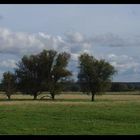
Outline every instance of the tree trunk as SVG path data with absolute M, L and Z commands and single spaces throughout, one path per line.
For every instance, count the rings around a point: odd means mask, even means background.
M 92 93 L 92 100 L 90 101 L 95 101 L 95 95 L 96 94 Z
M 36 100 L 37 98 L 37 93 L 34 94 L 34 99 L 32 100 Z
M 52 92 L 51 97 L 52 95 L 52 100 L 56 99 L 55 98 L 55 96 Z
M 7 95 L 9 101 L 11 99 L 11 95 Z

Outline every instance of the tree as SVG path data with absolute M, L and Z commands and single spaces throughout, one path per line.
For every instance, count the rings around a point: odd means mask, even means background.
M 110 87 L 111 81 L 111 79 L 112 75 L 117 71 L 114 68 L 114 67 L 104 60 L 98 60 L 86 53 L 84 53 L 80 55 L 79 60 L 79 64 L 80 64 L 79 68 L 80 70 L 78 74 L 78 81 L 81 87 L 81 89 L 84 93 L 91 94 L 92 94 L 92 101 L 94 101 L 95 95 L 103 93 L 106 89 Z
M 15 90 L 16 92 L 16 76 L 12 73 L 8 71 L 9 72 L 4 72 L 3 75 L 2 83 L 2 87 L 5 92 L 5 93 L 10 101 L 11 98 L 11 95 L 14 94 Z
M 37 70 L 38 66 L 39 60 L 37 55 L 33 55 L 29 56 L 23 56 L 23 57 L 19 63 L 17 65 L 18 67 L 15 72 L 16 74 L 18 86 L 18 89 L 24 94 L 29 94 L 34 96 L 34 99 L 36 99 L 40 90 L 40 85 L 39 74 Z
M 34 96 L 34 99 L 37 99 L 37 96 L 43 91 L 49 91 L 51 95 L 52 99 L 54 99 L 55 94 L 57 94 L 61 89 L 61 79 L 62 79 L 72 74 L 66 68 L 70 55 L 64 52 L 59 54 L 57 54 L 57 52 L 53 50 L 44 50 L 40 53 L 35 55 L 25 56 L 22 59 L 18 64 L 18 68 L 16 69 L 16 73 L 18 84 L 19 89 L 24 93 L 29 94 Z
M 52 50 L 48 51 L 44 50 L 40 55 L 40 60 L 42 63 L 41 62 L 40 68 L 42 68 L 42 78 L 43 88 L 50 92 L 50 94 L 53 100 L 54 100 L 56 94 L 60 93 L 63 87 L 63 83 L 61 81 L 69 76 L 71 76 L 71 72 L 66 68 L 68 64 L 68 62 L 70 58 L 70 54 L 64 52 L 57 54 L 58 53 Z

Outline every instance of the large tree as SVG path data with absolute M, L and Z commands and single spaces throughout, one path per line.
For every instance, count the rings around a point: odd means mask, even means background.
M 16 92 L 16 76 L 12 73 L 8 71 L 9 72 L 4 72 L 3 75 L 2 84 L 1 82 L 2 86 L 2 87 L 5 92 L 5 93 L 10 101 L 11 97 L 11 95 L 14 94 L 15 90 Z
M 57 94 L 61 89 L 61 79 L 62 79 L 70 75 L 72 73 L 66 69 L 70 56 L 69 54 L 64 52 L 62 53 L 57 54 L 57 52 L 53 50 L 44 50 L 40 53 L 35 55 L 25 56 L 22 59 L 18 64 L 18 68 L 16 69 L 16 73 L 18 81 L 19 88 L 23 93 L 30 94 L 34 96 L 34 99 L 36 99 L 39 93 L 40 93 L 43 91 L 49 91 L 51 95 L 52 99 L 54 99 L 55 94 Z
M 86 53 L 84 53 L 80 55 L 79 60 L 79 70 L 80 68 L 78 75 L 78 81 L 81 87 L 81 89 L 84 93 L 91 94 L 92 94 L 92 101 L 94 101 L 94 98 L 96 94 L 102 94 L 110 85 L 112 76 L 116 71 L 113 66 L 104 60 L 103 59 L 99 60 L 95 59 L 93 56 Z
M 63 85 L 61 81 L 71 75 L 71 73 L 67 68 L 68 62 L 70 58 L 70 54 L 64 52 L 57 54 L 57 52 L 52 50 L 48 51 L 45 50 L 39 55 L 41 63 L 40 64 L 41 71 L 42 87 L 43 89 L 49 91 L 50 94 L 53 100 L 54 100 L 56 94 L 60 93 L 63 87 Z

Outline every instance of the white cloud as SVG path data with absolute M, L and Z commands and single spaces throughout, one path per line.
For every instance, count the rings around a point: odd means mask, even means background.
M 18 54 L 25 54 L 25 53 L 37 51 L 41 49 L 42 47 L 43 49 L 43 45 L 39 39 L 37 39 L 35 35 L 31 35 L 27 33 L 17 32 L 13 32 L 9 30 L 4 28 L 0 28 L 0 52 L 3 53 L 12 53 L 17 55 Z
M 88 52 L 92 53 L 93 48 L 91 47 L 97 45 L 105 46 L 103 45 L 112 46 L 123 46 L 128 44 L 128 46 L 133 44 L 137 45 L 140 44 L 139 37 L 140 36 L 136 36 L 135 39 L 128 39 L 130 40 L 126 43 L 125 39 L 120 38 L 118 35 L 115 35 L 111 33 L 106 34 L 102 35 L 96 35 L 91 38 L 86 37 L 86 36 L 78 32 L 70 32 L 66 33 L 64 37 L 60 36 L 53 36 L 49 34 L 41 32 L 35 34 L 31 33 L 33 34 L 22 32 L 13 32 L 8 29 L 4 28 L 0 28 L 0 53 L 11 53 L 17 55 L 21 55 L 33 53 L 37 53 L 43 50 L 44 49 L 54 49 L 60 52 L 62 51 L 66 51 L 66 52 L 79 54 L 83 52 Z
M 128 73 L 128 71 L 131 73 L 135 73 L 139 72 L 140 68 L 140 62 L 136 59 L 135 59 L 132 57 L 125 55 L 121 55 L 109 54 L 106 58 L 118 71 L 120 73 Z
M 78 59 L 79 54 L 73 53 L 71 55 L 71 59 L 75 61 L 79 60 Z
M 38 53 L 44 49 L 54 49 L 58 51 L 58 52 L 62 52 L 65 51 L 71 54 L 71 60 L 70 65 L 71 69 L 75 70 L 75 66 L 77 69 L 77 65 L 78 55 L 83 52 L 90 52 L 89 49 L 91 49 L 91 43 L 86 40 L 84 40 L 84 35 L 81 35 L 83 34 L 77 32 L 70 35 L 70 34 L 65 38 L 60 37 L 62 36 L 53 36 L 49 34 L 41 32 L 35 34 L 31 33 L 33 34 L 22 32 L 15 32 L 11 31 L 8 29 L 4 28 L 0 28 L 0 53 L 2 54 L 6 54 L 8 57 L 8 54 L 11 54 L 16 56 L 20 56 L 19 58 L 26 54 L 31 54 Z M 0 65 L 0 69 L 12 69 L 16 67 L 16 64 L 17 60 L 11 60 L 7 58 L 3 60 L 1 60 Z
M 112 60 L 116 59 L 117 56 L 114 54 L 109 54 L 108 57 L 108 59 Z
M 124 46 L 125 42 L 124 39 L 117 35 L 112 33 L 107 33 L 105 34 L 95 35 L 92 39 L 93 42 L 97 44 L 99 44 L 105 46 Z
M 16 64 L 16 60 L 8 59 L 6 60 L 0 61 L 0 68 L 12 68 L 12 69 L 17 67 Z
M 123 36 L 119 36 L 118 34 L 110 33 L 106 33 L 104 34 L 96 35 L 96 34 L 91 38 L 90 39 L 91 42 L 97 45 L 97 44 L 101 46 L 105 46 L 116 47 L 127 47 L 140 46 L 140 35 L 135 35 L 129 36 L 131 35 Z
M 43 50 L 44 49 L 54 49 L 58 51 L 69 51 L 70 49 L 67 44 L 62 38 L 61 36 L 52 36 L 48 34 L 39 32 L 38 34 L 32 34 L 21 32 L 13 32 L 5 28 L 0 28 L 0 53 L 9 53 L 17 55 L 21 55 L 33 53 L 37 53 Z
M 79 43 L 84 41 L 85 40 L 85 36 L 82 34 L 78 32 L 68 32 L 64 35 L 66 35 L 66 37 L 70 42 L 75 43 Z
M 136 37 L 130 39 L 122 38 L 117 35 L 112 34 L 96 35 L 92 37 L 88 38 L 88 37 L 78 32 L 69 32 L 64 35 L 66 36 L 53 36 L 47 33 L 40 32 L 38 33 L 31 33 L 33 34 L 22 32 L 15 32 L 11 31 L 8 29 L 4 28 L 0 28 L 0 53 L 6 54 L 7 58 L 3 60 L 0 60 L 0 69 L 12 69 L 16 67 L 16 64 L 17 60 L 11 59 L 8 58 L 8 54 L 12 54 L 16 56 L 20 55 L 21 57 L 25 54 L 31 54 L 38 53 L 44 49 L 54 49 L 58 51 L 59 52 L 65 51 L 71 54 L 71 59 L 70 66 L 74 73 L 76 73 L 78 62 L 77 63 L 78 57 L 79 55 L 84 52 L 88 53 L 95 56 L 98 59 L 105 59 L 111 63 L 119 72 L 119 74 L 128 74 L 133 73 L 137 74 L 140 73 L 140 64 L 139 60 L 133 57 L 126 55 L 128 53 L 121 55 L 116 55 L 114 51 L 114 53 L 106 54 L 105 56 L 104 52 L 100 52 L 100 54 L 97 54 L 93 52 L 93 50 L 94 46 L 98 45 L 103 46 L 129 46 L 134 45 L 134 44 L 138 46 L 140 43 L 140 36 L 134 36 Z

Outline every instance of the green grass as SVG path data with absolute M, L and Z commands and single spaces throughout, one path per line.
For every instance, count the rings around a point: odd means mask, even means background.
M 61 95 L 56 97 L 56 101 L 42 100 L 33 101 L 31 96 L 30 100 L 26 98 L 20 101 L 21 95 L 14 96 L 12 101 L 7 101 L 1 97 L 0 106 L 0 134 L 10 134 L 45 135 L 92 135 L 113 134 L 117 135 L 119 134 L 123 135 L 124 134 L 140 134 L 140 95 L 107 95 L 99 96 L 95 98 L 95 102 L 91 102 L 89 96 L 83 95 Z

